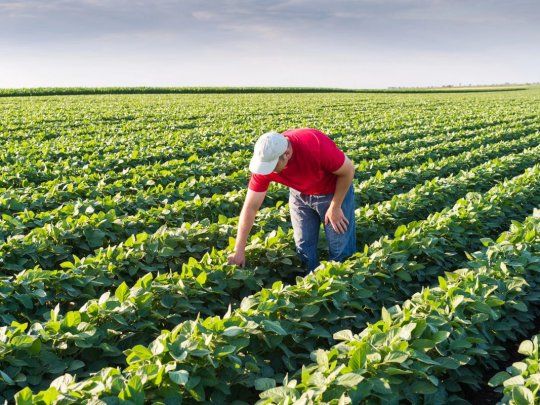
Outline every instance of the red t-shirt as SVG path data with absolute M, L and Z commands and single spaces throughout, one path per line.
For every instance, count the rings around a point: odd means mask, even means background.
M 282 134 L 290 140 L 293 149 L 293 153 L 285 168 L 279 174 L 274 172 L 267 175 L 252 174 L 248 185 L 249 189 L 258 192 L 263 192 L 267 190 L 271 181 L 275 181 L 308 195 L 333 194 L 335 190 L 337 176 L 332 173 L 340 168 L 345 160 L 345 155 L 327 135 L 315 129 L 309 128 L 287 130 Z

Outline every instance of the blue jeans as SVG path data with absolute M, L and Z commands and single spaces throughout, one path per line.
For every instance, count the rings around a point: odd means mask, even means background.
M 309 273 L 319 265 L 317 249 L 320 226 L 324 221 L 325 215 L 334 194 L 316 195 L 307 195 L 290 188 L 289 203 L 291 218 L 296 246 L 296 251 Z M 349 223 L 345 234 L 339 234 L 335 231 L 330 223 L 324 226 L 327 241 L 329 248 L 329 260 L 342 261 L 356 252 L 356 230 L 354 214 L 355 207 L 353 186 L 351 185 L 345 197 L 341 207 Z

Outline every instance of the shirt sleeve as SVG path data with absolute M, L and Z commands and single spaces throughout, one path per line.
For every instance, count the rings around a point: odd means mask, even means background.
M 257 174 L 251 174 L 250 180 L 248 186 L 249 189 L 256 192 L 263 192 L 267 191 L 271 180 L 268 176 Z
M 340 168 L 345 161 L 345 155 L 336 145 L 333 140 L 326 135 L 321 132 L 319 136 L 320 148 L 320 157 L 321 167 L 325 170 L 329 172 L 334 172 Z

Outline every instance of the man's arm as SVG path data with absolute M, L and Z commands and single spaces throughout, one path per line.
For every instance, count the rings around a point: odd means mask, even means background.
M 258 192 L 248 189 L 244 204 L 240 214 L 237 235 L 235 245 L 235 252 L 228 257 L 228 263 L 243 266 L 245 265 L 245 249 L 249 233 L 254 223 L 256 215 L 266 195 L 266 191 L 262 192 Z
M 337 170 L 333 172 L 337 177 L 335 193 L 325 216 L 325 224 L 331 223 L 334 230 L 338 233 L 345 233 L 349 222 L 343 213 L 341 206 L 347 192 L 353 181 L 355 170 L 354 165 L 346 155 L 345 160 L 342 166 Z

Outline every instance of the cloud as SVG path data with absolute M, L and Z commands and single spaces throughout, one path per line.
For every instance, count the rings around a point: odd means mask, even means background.
M 12 57 L 8 65 L 29 63 L 29 55 L 39 55 L 44 65 L 65 72 L 71 65 L 80 70 L 84 62 L 104 64 L 109 60 L 114 69 L 124 66 L 135 75 L 129 64 L 144 59 L 152 63 L 147 69 L 160 70 L 159 66 L 170 65 L 171 72 L 182 71 L 189 78 L 190 69 L 208 73 L 219 65 L 228 67 L 214 74 L 237 73 L 248 77 L 254 70 L 265 71 L 267 64 L 278 66 L 284 73 L 273 72 L 276 77 L 308 77 L 307 70 L 319 73 L 324 80 L 330 81 L 333 76 L 351 77 L 353 71 L 362 72 L 369 66 L 392 77 L 399 77 L 391 61 L 398 61 L 411 76 L 415 74 L 410 61 L 439 61 L 443 58 L 453 59 L 457 65 L 471 63 L 470 71 L 486 65 L 478 56 L 483 56 L 491 62 L 510 66 L 510 57 L 523 62 L 527 70 L 540 72 L 538 58 L 520 59 L 521 55 L 537 54 L 540 32 L 536 22 L 540 20 L 540 3 L 536 0 L 477 0 L 473 2 L 466 0 L 142 0 L 0 0 L 0 52 Z M 8 63 L 5 59 L 0 61 L 0 72 Z

